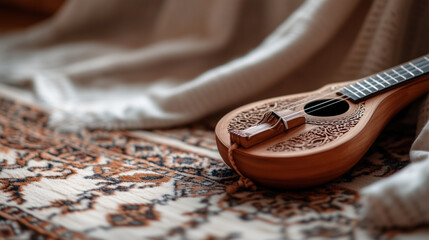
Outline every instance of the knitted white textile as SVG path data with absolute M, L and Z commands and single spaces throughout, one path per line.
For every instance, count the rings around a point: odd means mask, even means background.
M 361 192 L 363 206 L 362 213 L 362 218 L 366 223 L 372 227 L 393 227 L 397 226 L 404 227 L 409 227 L 421 225 L 429 223 L 429 140 L 429 94 L 422 105 L 419 117 L 419 125 L 424 124 L 423 129 L 417 129 L 420 130 L 417 138 L 412 145 L 410 153 L 410 159 L 412 163 L 397 173 L 385 179 L 379 181 L 365 188 Z
M 241 104 L 274 85 L 290 83 L 293 79 L 279 81 L 309 60 L 332 39 L 358 5 L 358 0 L 344 1 L 260 1 L 214 0 L 204 1 L 193 0 L 183 1 L 129 1 L 125 4 L 118 0 L 107 0 L 101 4 L 92 1 L 78 0 L 68 2 L 61 12 L 51 20 L 28 31 L 5 37 L 0 43 L 0 81 L 19 86 L 31 84 L 36 99 L 53 111 L 51 124 L 59 127 L 124 128 L 150 128 L 171 126 L 190 122 L 231 106 Z M 283 95 L 297 89 L 275 86 Z M 331 80 L 322 76 L 315 83 L 315 87 Z M 299 80 L 310 84 L 298 84 L 301 89 L 310 86 L 311 78 Z M 325 60 L 332 57 L 325 54 Z

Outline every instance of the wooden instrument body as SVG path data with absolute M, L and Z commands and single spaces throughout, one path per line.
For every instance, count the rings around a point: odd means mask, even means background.
M 232 156 L 237 167 L 243 175 L 251 179 L 257 184 L 278 188 L 287 188 L 291 189 L 315 186 L 329 181 L 343 174 L 358 162 L 370 147 L 389 120 L 400 110 L 412 101 L 425 93 L 429 88 L 429 76 L 427 74 L 417 78 L 412 82 L 389 91 L 381 93 L 362 102 L 354 103 L 349 100 L 345 100 L 350 107 L 347 111 L 338 115 L 325 117 L 313 116 L 305 113 L 306 123 L 256 145 L 250 148 L 238 148 L 233 151 Z M 250 127 L 266 110 L 291 108 L 295 111 L 300 111 L 304 109 L 304 105 L 295 106 L 303 102 L 321 98 L 326 99 L 338 97 L 336 93 L 338 89 L 353 82 L 330 84 L 316 91 L 264 100 L 249 104 L 236 109 L 224 116 L 215 127 L 216 139 L 219 152 L 225 162 L 231 166 L 228 156 L 228 150 L 231 145 L 228 130 Z

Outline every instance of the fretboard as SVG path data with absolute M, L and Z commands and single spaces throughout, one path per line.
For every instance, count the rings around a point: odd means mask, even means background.
M 372 75 L 363 80 L 347 86 L 341 89 L 339 93 L 346 96 L 356 102 L 358 102 L 368 98 L 380 92 L 394 87 L 404 83 L 429 72 L 429 55 L 427 55 L 414 60 L 393 68 L 389 69 L 389 70 Z

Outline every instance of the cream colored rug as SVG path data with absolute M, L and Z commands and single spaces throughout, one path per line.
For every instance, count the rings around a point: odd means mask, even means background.
M 71 134 L 63 134 L 47 127 L 48 113 L 37 108 L 2 97 L 0 103 L 0 238 L 25 239 L 36 237 L 40 239 L 58 238 L 73 239 L 353 239 L 384 239 L 423 234 L 427 227 L 372 232 L 358 224 L 359 198 L 358 190 L 401 169 L 409 163 L 408 151 L 414 138 L 414 124 L 397 117 L 385 130 L 365 157 L 350 171 L 342 177 L 326 185 L 302 191 L 276 191 L 260 188 L 256 191 L 242 190 L 232 195 L 225 194 L 225 186 L 237 180 L 237 175 L 218 157 L 212 129 L 203 125 L 195 125 L 176 129 L 147 131 L 90 131 L 86 130 Z

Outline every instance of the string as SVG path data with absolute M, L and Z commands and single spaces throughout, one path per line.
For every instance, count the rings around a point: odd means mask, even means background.
M 306 108 L 307 112 L 310 109 L 315 108 L 319 106 L 324 105 L 329 102 L 334 101 L 334 103 L 324 106 L 318 109 L 316 109 L 306 113 L 310 113 L 324 108 L 332 105 L 336 103 L 340 100 L 346 100 L 350 97 L 344 96 L 337 97 L 323 102 L 315 105 L 307 109 Z M 312 99 L 304 99 L 297 102 L 302 102 L 302 103 L 291 106 L 288 108 L 295 108 L 303 105 L 309 103 L 307 102 L 318 100 L 332 94 L 332 92 L 330 92 L 326 94 Z M 302 111 L 295 112 L 289 115 L 288 115 L 284 117 L 289 117 L 300 114 L 300 113 L 306 111 L 304 110 L 300 110 Z M 425 66 L 420 65 L 419 66 L 420 62 L 419 63 L 415 63 L 416 66 L 420 68 L 424 68 L 428 66 L 429 66 L 429 64 L 423 65 Z M 338 93 L 350 85 L 347 85 L 337 90 Z M 392 77 L 396 77 L 401 75 L 396 74 L 396 76 L 392 74 Z M 415 60 L 418 61 L 424 60 L 423 56 L 421 59 Z M 423 61 L 422 64 L 428 63 L 427 61 Z M 404 73 L 407 73 L 403 70 L 398 69 L 398 71 L 404 71 Z M 375 75 L 371 75 L 369 78 Z
M 348 97 L 344 95 L 343 96 L 337 97 L 323 102 L 315 105 L 305 110 L 298 111 L 284 117 L 290 117 L 298 114 L 307 110 L 321 106 L 326 104 L 332 101 L 334 101 L 334 103 L 324 106 L 318 109 L 315 109 L 306 113 L 310 113 L 324 108 L 332 105 L 339 102 L 335 100 L 346 100 L 350 97 Z M 307 102 L 318 100 L 332 94 L 332 91 L 324 95 L 316 97 L 318 98 L 308 99 L 304 99 L 297 102 L 303 102 L 289 107 L 287 108 L 295 108 L 303 105 L 309 103 Z M 420 68 L 424 68 L 428 66 L 429 66 L 428 62 L 422 60 L 426 60 L 423 57 L 419 59 L 417 59 L 415 65 Z M 398 71 L 403 71 L 398 74 L 395 73 L 390 75 L 393 77 L 403 76 L 399 74 L 402 73 L 407 73 L 406 71 L 402 69 L 398 69 Z M 350 85 L 347 85 L 337 90 L 338 93 Z M 367 78 L 370 78 L 375 75 L 372 75 Z M 420 63 L 424 63 L 421 66 Z M 382 73 L 389 71 L 387 70 Z M 405 65 L 404 63 L 402 66 Z
M 302 104 L 299 104 L 291 107 L 293 108 L 304 105 L 305 104 L 309 101 L 314 101 L 325 97 L 333 93 L 329 93 L 315 99 L 306 100 L 304 101 L 307 101 Z M 316 105 L 311 107 L 309 109 L 317 107 L 321 105 L 323 105 L 327 103 L 328 102 L 338 100 L 345 100 L 349 97 L 344 98 L 338 97 L 340 98 L 335 98 L 330 100 Z M 416 66 L 420 68 L 424 68 L 428 66 L 429 66 L 429 64 L 427 64 L 424 66 L 419 66 L 417 63 Z M 339 89 L 338 92 L 339 92 L 348 86 L 350 85 L 348 85 L 344 87 Z M 295 113 L 294 113 L 292 114 L 285 117 L 289 117 L 295 115 Z M 306 110 L 302 110 L 302 111 L 296 113 L 297 114 Z M 320 109 L 316 109 L 312 112 L 319 110 Z M 422 60 L 424 59 L 420 59 L 418 60 Z M 425 63 L 427 62 L 422 62 Z M 403 71 L 405 71 L 404 69 Z M 397 76 L 399 76 L 398 74 Z
M 316 100 L 321 99 L 333 93 L 331 93 L 331 92 L 324 95 L 314 99 L 305 99 L 301 101 L 306 101 L 301 104 L 296 105 L 289 107 L 292 108 L 293 108 L 301 106 L 305 104 L 309 101 L 313 101 Z M 419 65 L 419 63 L 418 63 L 414 65 L 420 68 L 424 68 L 428 66 L 429 66 L 429 64 L 427 64 L 424 66 Z M 350 85 L 348 85 L 343 87 L 339 89 L 338 88 L 338 92 L 349 86 Z M 396 75 L 396 76 L 392 74 L 392 78 L 393 77 L 401 76 L 395 73 Z M 424 60 L 422 57 L 421 59 L 415 60 L 417 61 Z M 429 63 L 425 61 L 424 61 L 423 63 Z M 398 70 L 400 71 L 404 71 L 405 73 L 405 70 Z M 322 105 L 326 103 L 323 103 L 319 105 Z M 312 107 L 317 107 L 317 105 L 316 105 Z M 372 76 L 368 77 L 369 78 Z M 341 99 L 344 100 L 346 99 Z
M 256 185 L 248 178 L 243 175 L 239 170 L 237 166 L 233 157 L 233 151 L 238 148 L 238 143 L 233 143 L 228 150 L 228 159 L 232 167 L 240 177 L 238 181 L 226 187 L 226 192 L 230 194 L 234 193 L 241 187 L 256 189 Z M 339 101 L 348 99 L 350 97 L 343 95 L 323 102 L 309 108 L 305 109 L 299 111 L 286 116 L 284 117 L 290 117 L 306 110 L 307 110 L 307 114 L 317 111 L 330 106 L 338 103 Z M 295 108 L 303 105 L 310 101 L 314 101 L 325 97 L 333 93 L 331 92 L 317 98 L 309 99 L 311 100 L 305 99 L 300 101 L 306 101 L 301 104 L 295 105 L 291 108 Z M 348 85 L 339 89 L 337 92 L 339 92 L 344 89 L 350 85 Z M 420 68 L 423 66 L 418 66 L 419 63 L 416 62 L 415 65 Z M 424 68 L 429 66 L 429 64 L 422 67 Z M 323 105 L 323 106 L 318 108 L 316 107 Z M 317 109 L 309 110 L 313 108 Z M 428 72 L 424 72 L 424 74 Z M 399 74 L 396 75 L 399 76 Z M 417 60 L 418 61 L 421 59 Z
M 288 118 L 299 114 L 303 112 L 311 113 L 322 109 L 330 106 L 337 103 L 342 100 L 346 100 L 350 98 L 344 95 L 342 96 L 336 97 L 323 102 L 315 105 L 309 108 L 298 111 L 288 115 L 284 116 L 284 118 Z M 303 105 L 309 103 L 307 102 L 318 100 L 332 94 L 332 92 L 330 92 L 326 94 L 318 97 L 319 98 L 308 99 L 304 99 L 302 104 L 298 104 L 290 107 L 288 108 L 295 108 Z M 429 64 L 423 65 L 425 66 L 420 66 L 416 63 L 415 65 L 420 68 L 424 68 L 428 66 L 429 66 Z M 347 85 L 337 90 L 337 92 L 339 92 L 344 89 L 350 85 Z M 310 111 L 307 111 L 314 108 L 317 108 L 315 109 Z M 333 102 L 327 105 L 326 104 L 330 102 Z M 424 72 L 423 74 L 427 73 L 428 72 Z M 420 59 L 418 60 L 424 60 L 422 59 L 424 58 Z M 318 109 L 319 106 L 323 106 L 319 108 Z M 422 63 L 426 63 L 426 60 L 425 62 Z
M 408 64 L 412 63 L 422 71 L 424 72 L 422 74 L 426 73 L 420 68 L 424 68 L 428 66 L 429 66 L 429 64 L 426 64 L 429 60 L 426 60 L 423 58 L 416 60 L 414 64 L 412 61 L 408 63 Z M 408 73 L 408 72 L 400 67 L 395 67 L 397 68 L 392 68 L 396 71 L 404 74 Z M 394 72 L 395 73 L 391 75 L 394 76 L 399 76 L 403 77 L 402 74 L 398 74 Z M 387 70 L 381 73 L 380 74 L 386 73 L 389 70 Z M 399 65 L 402 66 L 403 66 L 407 64 L 406 62 L 405 64 Z M 420 63 L 423 63 L 423 65 L 420 65 Z M 408 70 L 411 72 L 413 71 Z M 423 61 L 424 60 L 426 61 Z

